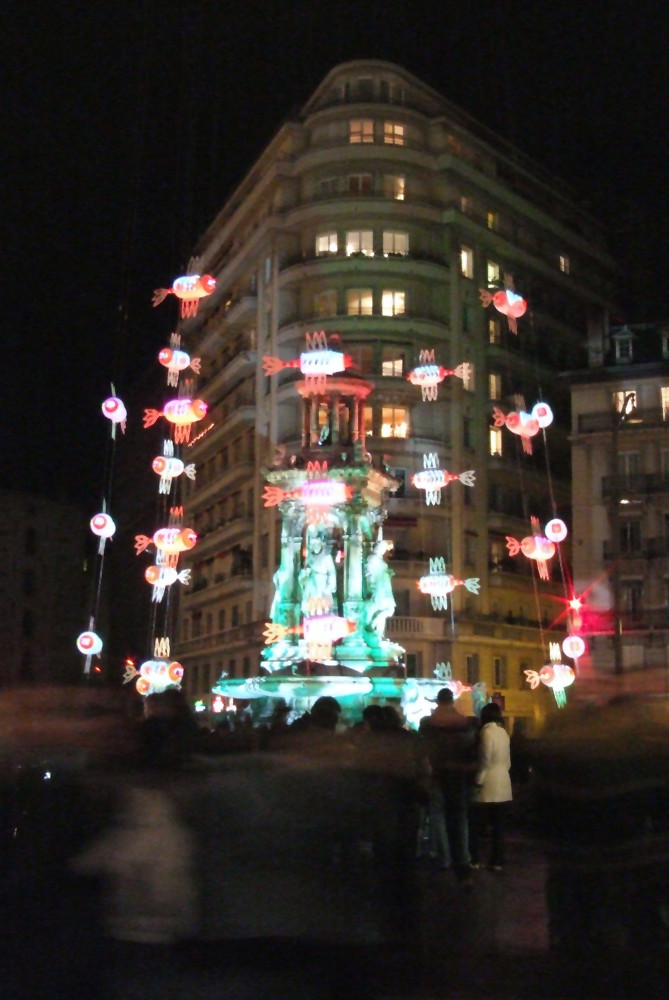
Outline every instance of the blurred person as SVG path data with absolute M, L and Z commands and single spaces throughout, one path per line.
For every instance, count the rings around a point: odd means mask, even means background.
M 420 720 L 419 731 L 423 737 L 434 781 L 438 784 L 443 799 L 446 829 L 452 866 L 457 878 L 466 883 L 471 882 L 468 827 L 469 788 L 475 765 L 475 734 L 470 721 L 455 710 L 453 692 L 447 686 L 437 691 L 436 706 L 431 715 Z
M 488 866 L 491 870 L 502 872 L 505 863 L 504 836 L 508 806 L 512 799 L 510 740 L 505 728 L 501 708 L 497 703 L 492 702 L 485 705 L 481 711 L 477 758 L 477 767 L 474 783 L 475 792 L 473 802 L 470 842 L 471 862 L 477 868 L 480 862 L 481 841 L 490 833 L 490 852 Z

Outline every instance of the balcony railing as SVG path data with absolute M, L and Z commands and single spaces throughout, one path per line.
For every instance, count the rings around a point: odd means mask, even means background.
M 669 492 L 669 474 L 663 471 L 662 473 L 640 474 L 619 474 L 603 477 L 601 483 L 602 497 L 606 499 L 619 498 L 629 495 L 638 495 L 642 496 L 652 493 Z
M 647 559 L 669 557 L 669 539 L 662 537 L 642 539 L 635 543 L 628 542 L 619 546 L 616 551 L 613 543 L 609 540 L 603 541 L 603 559 L 608 560 L 615 558 L 619 558 L 627 560 L 634 559 Z
M 577 428 L 578 433 L 586 433 L 607 431 L 612 432 L 617 425 L 617 433 L 624 433 L 628 431 L 638 431 L 640 427 L 648 428 L 657 427 L 666 427 L 669 423 L 669 413 L 658 407 L 642 409 L 634 409 L 626 419 L 622 420 L 620 414 L 613 411 L 597 412 L 578 415 Z

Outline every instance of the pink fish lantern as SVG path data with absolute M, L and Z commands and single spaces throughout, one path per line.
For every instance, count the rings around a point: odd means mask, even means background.
M 174 425 L 174 442 L 183 443 L 190 441 L 191 427 L 193 423 L 200 420 L 206 415 L 209 406 L 204 400 L 181 397 L 166 402 L 162 411 L 148 408 L 144 410 L 143 427 L 147 428 L 153 425 L 161 416 Z
M 155 289 L 151 303 L 155 307 L 162 303 L 168 295 L 173 294 L 181 300 L 181 318 L 196 316 L 200 299 L 212 294 L 216 287 L 216 279 L 210 275 L 191 274 L 177 278 L 170 289 L 163 288 Z
M 542 666 L 541 671 L 525 670 L 525 674 L 532 690 L 542 683 L 550 688 L 553 692 L 557 705 L 562 708 L 566 703 L 565 688 L 574 683 L 575 677 L 574 671 L 570 666 L 556 662 Z
M 98 549 L 98 553 L 102 554 L 104 551 L 106 540 L 114 535 L 116 528 L 115 521 L 107 514 L 102 512 L 93 516 L 90 522 L 91 531 L 100 538 Z
M 125 406 L 121 399 L 115 396 L 110 396 L 102 403 L 101 407 L 103 414 L 112 422 L 111 436 L 115 439 L 116 431 L 116 425 L 119 425 L 122 432 L 125 432 L 127 420 L 127 411 Z
M 527 309 L 527 302 L 510 288 L 508 287 L 493 293 L 486 289 L 479 289 L 479 295 L 483 306 L 487 307 L 491 304 L 503 315 L 507 317 L 509 329 L 512 333 L 517 334 L 517 319 L 523 316 Z

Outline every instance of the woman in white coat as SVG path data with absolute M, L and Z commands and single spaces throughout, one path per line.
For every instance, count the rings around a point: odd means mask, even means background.
M 479 843 L 482 836 L 490 831 L 490 854 L 488 867 L 496 872 L 504 869 L 504 834 L 508 805 L 512 798 L 512 789 L 510 777 L 510 739 L 504 727 L 502 713 L 498 703 L 488 703 L 481 710 L 478 754 L 472 822 L 474 836 L 470 836 L 470 850 L 472 865 L 479 867 Z

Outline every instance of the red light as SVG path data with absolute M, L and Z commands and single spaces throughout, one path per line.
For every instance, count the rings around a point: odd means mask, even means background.
M 98 665 L 97 664 L 94 668 L 94 670 L 96 673 L 100 673 L 102 672 L 102 668 Z
M 582 607 L 582 603 L 581 599 L 577 597 L 573 597 L 569 602 L 569 607 L 571 610 L 578 611 Z

